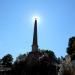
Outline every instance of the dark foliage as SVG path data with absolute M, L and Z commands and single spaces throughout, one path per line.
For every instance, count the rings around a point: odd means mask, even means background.
M 1 60 L 2 65 L 4 65 L 9 67 L 13 66 L 12 65 L 13 58 L 11 54 L 8 54 L 4 56 Z
M 75 59 L 75 37 L 71 37 L 69 40 L 67 51 L 67 52 L 71 57 L 72 61 L 73 60 Z
M 47 51 L 49 50 L 45 51 L 47 50 L 39 52 L 29 52 L 29 53 L 25 58 L 24 60 L 17 62 L 17 60 L 14 64 L 13 71 L 14 75 L 57 75 L 57 72 L 56 67 L 53 63 L 53 62 L 56 63 L 56 59 L 55 61 L 56 58 L 53 52 L 51 51 Z
M 72 75 L 70 71 L 65 71 L 64 70 L 63 75 Z

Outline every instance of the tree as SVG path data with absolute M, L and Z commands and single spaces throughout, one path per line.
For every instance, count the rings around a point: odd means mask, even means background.
M 13 71 L 14 69 L 14 74 L 19 75 L 25 75 L 23 74 L 28 75 L 43 75 L 41 74 L 47 75 L 51 74 L 52 75 L 56 75 L 57 70 L 56 69 L 56 65 L 50 62 L 54 62 L 55 64 L 56 60 L 55 62 L 56 58 L 56 57 L 53 51 L 47 50 L 43 50 L 41 51 L 34 52 L 30 52 L 26 55 L 27 54 L 21 55 L 20 54 L 17 58 L 15 63 L 14 64 Z
M 9 54 L 5 55 L 2 59 L 2 65 L 9 66 L 9 67 L 13 65 L 12 64 L 13 58 L 11 54 Z
M 69 38 L 69 39 L 67 51 L 68 54 L 70 55 L 75 52 L 75 37 L 73 37 Z
M 26 56 L 26 54 L 21 54 L 17 57 L 16 62 L 19 62 L 25 60 Z
M 71 56 L 71 60 L 75 60 L 75 37 L 71 37 L 69 40 L 67 51 L 67 53 Z
M 57 59 L 53 51 L 49 50 L 43 50 L 41 51 L 45 54 L 44 55 L 48 54 L 47 55 L 51 63 L 54 62 L 58 61 L 57 60 Z

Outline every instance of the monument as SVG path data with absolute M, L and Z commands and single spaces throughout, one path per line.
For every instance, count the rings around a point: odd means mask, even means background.
M 38 51 L 38 45 L 37 32 L 37 18 L 35 18 L 34 27 L 33 39 L 32 48 L 32 52 L 34 52 Z

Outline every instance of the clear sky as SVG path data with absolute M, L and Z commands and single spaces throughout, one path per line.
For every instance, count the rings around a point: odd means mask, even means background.
M 38 25 L 38 36 L 39 48 L 42 49 L 48 49 L 54 51 L 57 57 L 61 56 L 65 56 L 66 52 L 66 49 L 68 45 L 68 40 L 71 36 L 75 36 L 75 0 L 0 0 L 0 58 L 4 56 L 5 54 L 9 53 L 13 55 L 13 57 L 17 57 L 20 53 L 21 54 L 31 51 L 31 48 L 33 36 L 33 29 L 34 23 L 32 21 L 32 17 L 35 16 L 35 15 L 40 17 L 40 21 Z

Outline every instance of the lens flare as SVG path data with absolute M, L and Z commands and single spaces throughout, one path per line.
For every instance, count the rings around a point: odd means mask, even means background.
M 39 16 L 34 16 L 32 17 L 33 23 L 36 19 L 39 24 L 40 20 Z

